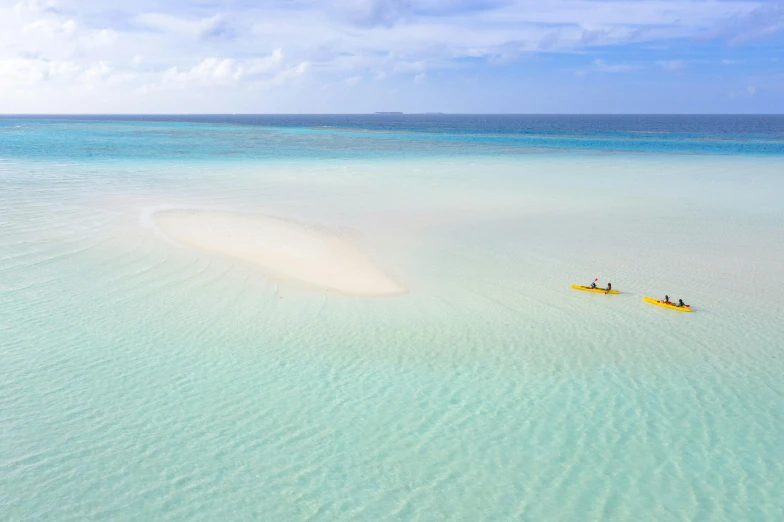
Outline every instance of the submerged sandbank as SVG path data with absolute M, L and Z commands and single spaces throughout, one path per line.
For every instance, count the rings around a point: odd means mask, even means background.
M 373 263 L 351 239 L 331 232 L 317 229 L 293 222 L 259 215 L 230 212 L 198 210 L 168 210 L 156 212 L 152 217 L 162 233 L 177 243 L 250 262 L 259 265 L 270 275 L 279 276 L 350 295 L 365 296 L 395 295 L 405 293 L 406 289 L 397 283 Z

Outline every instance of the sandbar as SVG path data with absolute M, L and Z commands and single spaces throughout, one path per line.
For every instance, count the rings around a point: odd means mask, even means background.
M 258 265 L 268 276 L 276 276 L 355 296 L 379 296 L 404 294 L 406 290 L 375 264 L 350 237 L 329 231 L 286 220 L 261 215 L 222 211 L 181 209 L 158 211 L 153 216 L 156 225 L 165 236 L 178 244 L 238 259 Z

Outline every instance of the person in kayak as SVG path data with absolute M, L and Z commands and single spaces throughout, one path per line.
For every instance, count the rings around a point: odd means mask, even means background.
M 597 287 L 597 286 L 595 281 L 593 281 L 590 286 L 591 289 L 596 289 Z
M 680 307 L 684 307 L 685 305 L 682 299 L 679 299 L 679 301 L 677 305 L 676 306 Z
M 665 295 L 664 303 L 670 304 L 670 300 L 668 295 Z
M 605 294 L 608 294 L 612 289 L 611 283 L 608 282 L 605 292 Z

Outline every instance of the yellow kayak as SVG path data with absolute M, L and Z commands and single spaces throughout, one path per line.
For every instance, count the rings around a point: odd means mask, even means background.
M 607 289 L 599 288 L 600 287 L 592 288 L 589 286 L 583 286 L 574 284 L 570 286 L 574 289 L 584 291 L 599 293 L 605 293 Z M 619 294 L 619 291 L 613 289 L 608 292 L 610 294 Z
M 667 303 L 663 301 L 648 297 L 643 297 L 644 301 L 655 305 L 675 310 L 683 312 L 692 312 L 692 309 L 687 305 L 681 307 L 676 305 L 672 303 Z

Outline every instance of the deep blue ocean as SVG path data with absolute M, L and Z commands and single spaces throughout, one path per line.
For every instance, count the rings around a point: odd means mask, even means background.
M 509 155 L 569 151 L 646 152 L 651 153 L 784 155 L 784 115 L 711 116 L 619 115 L 424 115 L 176 115 L 0 116 L 0 158 L 7 156 L 85 159 L 152 158 L 177 160 L 186 155 L 191 158 L 254 159 L 308 158 L 313 159 L 377 158 L 381 156 L 390 158 L 474 155 Z

